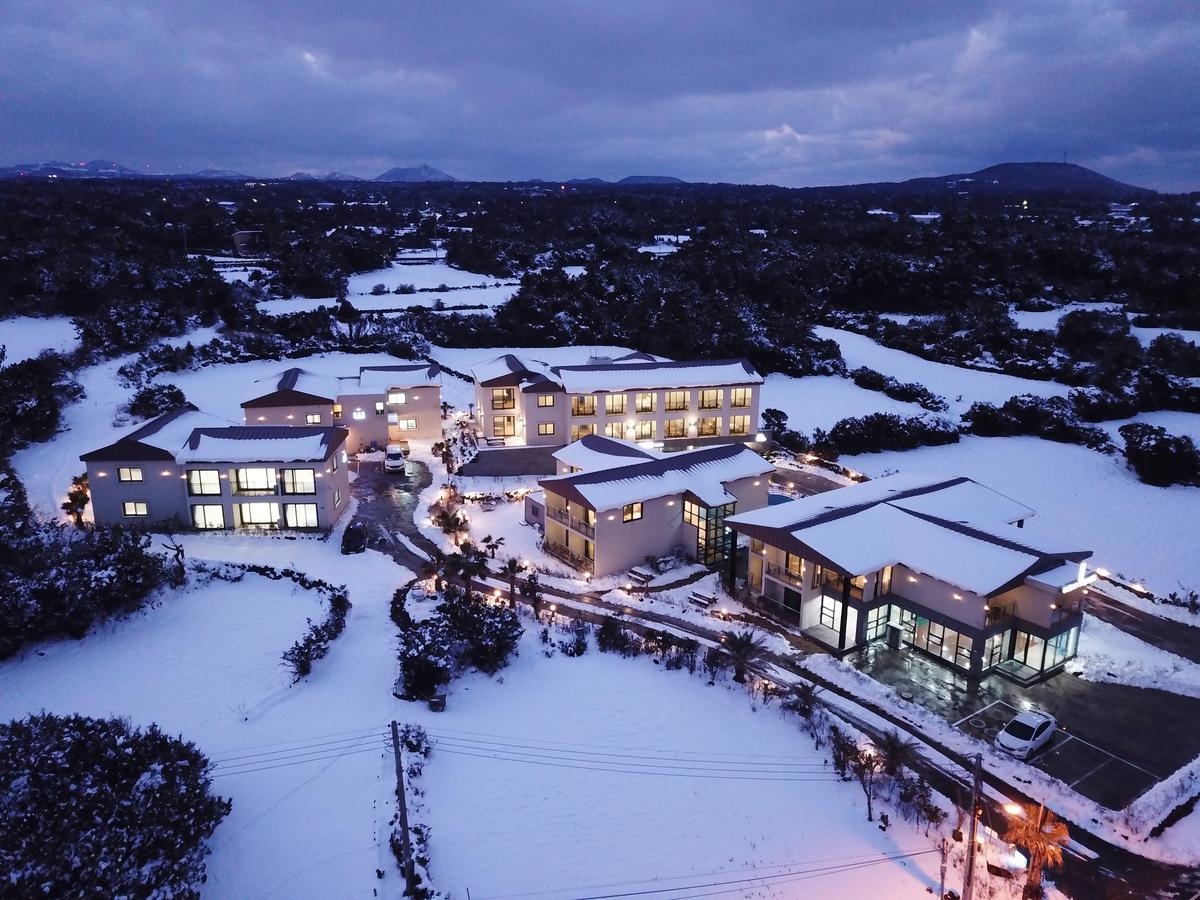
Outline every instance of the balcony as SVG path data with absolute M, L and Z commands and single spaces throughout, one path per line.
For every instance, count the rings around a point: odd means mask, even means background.
M 591 561 L 571 551 L 566 545 L 547 539 L 543 541 L 542 549 L 548 554 L 580 570 L 591 570 Z
M 281 493 L 278 487 L 270 488 L 266 488 L 244 487 L 235 483 L 231 492 L 231 496 L 240 497 L 279 496 Z
M 1012 602 L 1000 604 L 993 602 L 986 607 L 985 622 L 985 627 L 1000 623 L 1008 619 L 1015 618 L 1016 605 L 1015 601 L 1010 601 Z
M 551 518 L 565 525 L 575 531 L 589 538 L 594 538 L 595 532 L 594 526 L 570 515 L 566 510 L 547 506 L 547 513 Z
M 801 588 L 803 579 L 800 575 L 791 573 L 783 567 L 775 563 L 765 562 L 765 571 L 767 575 L 781 582 L 797 588 Z

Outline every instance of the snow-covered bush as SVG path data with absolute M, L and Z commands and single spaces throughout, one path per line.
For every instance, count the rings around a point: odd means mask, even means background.
M 6 898 L 78 897 L 153 897 L 196 898 L 205 879 L 206 842 L 231 808 L 230 801 L 212 794 L 208 760 L 191 743 L 165 735 L 154 725 L 139 731 L 122 720 L 41 714 L 0 726 L 0 865 Z
M 1152 485 L 1167 486 L 1174 484 L 1200 484 L 1200 451 L 1189 436 L 1169 434 L 1164 428 L 1143 423 L 1131 423 L 1121 426 L 1118 430 L 1125 444 L 1123 452 L 1127 461 L 1137 474 L 1140 480 Z
M 959 442 L 959 430 L 956 424 L 942 417 L 925 415 L 905 418 L 891 413 L 874 413 L 861 417 L 853 417 L 840 420 L 827 433 L 817 429 L 812 440 L 813 451 L 826 458 L 855 454 L 914 449 L 921 446 L 940 445 Z
M 401 634 L 400 663 L 406 699 L 427 699 L 437 693 L 440 688 L 449 682 L 454 672 L 455 660 L 451 650 L 451 640 L 446 622 L 436 615 L 414 623 Z
M 314 660 L 322 658 L 327 654 L 330 644 L 344 631 L 347 614 L 351 605 L 343 587 L 328 594 L 329 610 L 325 620 L 319 623 L 314 623 L 309 620 L 309 628 L 305 635 L 290 648 L 282 654 L 283 661 L 293 673 L 294 682 L 310 674 Z
M 135 393 L 129 404 L 129 412 L 138 418 L 149 419 L 179 409 L 187 404 L 187 400 L 182 390 L 173 384 L 159 384 L 145 387 Z
M 921 384 L 913 382 L 907 383 L 864 366 L 850 371 L 850 376 L 857 386 L 870 390 L 879 391 L 892 398 L 902 401 L 915 403 L 932 412 L 945 412 L 948 408 L 946 401 Z
M 437 608 L 436 613 L 445 620 L 451 642 L 462 665 L 471 665 L 488 674 L 494 673 L 505 666 L 508 659 L 516 650 L 522 631 L 516 611 L 510 606 L 480 602 L 477 597 L 468 597 L 464 591 L 454 587 L 447 587 L 443 601 Z
M 983 402 L 974 403 L 963 417 L 966 429 L 976 435 L 993 436 L 1033 435 L 1057 442 L 1078 444 L 1104 452 L 1113 452 L 1112 442 L 1102 429 L 1082 424 L 1077 417 L 1070 401 L 1062 397 L 1043 397 L 1025 394 L 1012 397 L 999 407 Z
M 164 558 L 151 551 L 151 540 L 145 533 L 120 526 L 73 529 L 41 521 L 30 514 L 20 483 L 9 470 L 0 471 L 0 659 L 7 658 L 32 641 L 61 636 L 82 638 L 96 621 L 139 608 L 156 588 L 168 579 Z

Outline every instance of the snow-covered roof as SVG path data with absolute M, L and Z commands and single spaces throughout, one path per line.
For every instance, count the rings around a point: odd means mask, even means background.
M 1097 574 L 1086 572 L 1086 565 L 1082 562 L 1067 562 L 1053 569 L 1029 576 L 1026 580 L 1035 585 L 1047 588 L 1057 593 L 1065 593 L 1090 584 L 1097 580 Z
M 434 363 L 410 363 L 393 365 L 360 367 L 357 376 L 329 376 L 294 367 L 257 381 L 242 407 L 261 407 L 297 404 L 307 398 L 314 398 L 331 404 L 337 402 L 340 396 L 350 394 L 382 394 L 391 388 L 412 388 L 441 385 L 440 368 Z
M 177 460 L 181 463 L 210 462 L 214 463 L 322 461 L 345 440 L 345 430 L 336 428 L 279 426 L 234 426 L 222 428 L 196 428 L 189 437 L 186 444 L 177 454 Z
M 1032 515 L 1031 509 L 964 477 L 928 482 L 894 476 L 736 515 L 725 520 L 731 527 L 775 546 L 854 575 L 865 575 L 889 565 L 901 564 L 959 588 L 985 596 L 1007 588 L 1025 577 L 1064 567 L 1070 559 L 1077 575 L 1079 561 L 1091 555 L 1089 551 L 1052 551 L 1030 546 L 1009 523 Z
M 232 422 L 201 412 L 191 404 L 158 417 L 132 430 L 113 443 L 82 455 L 81 461 L 133 461 L 151 459 L 171 459 L 180 451 L 195 428 L 227 427 L 232 426 Z
M 484 384 L 499 379 L 511 379 L 516 383 L 535 378 L 550 379 L 550 368 L 546 363 L 526 357 L 521 357 L 514 354 L 506 354 L 475 364 L 471 369 L 471 374 L 477 383 Z
M 631 503 L 672 495 L 692 494 L 706 507 L 734 502 L 736 498 L 726 490 L 725 485 L 737 479 L 767 475 L 774 470 L 771 464 L 741 443 L 666 454 L 659 458 L 600 470 L 540 479 L 539 483 L 545 490 L 584 504 L 595 510 L 615 509 Z
M 255 381 L 250 393 L 243 406 L 279 393 L 288 394 L 303 394 L 331 403 L 335 403 L 341 390 L 341 379 L 335 376 L 327 376 L 296 367 L 292 367 L 269 377 Z
M 727 385 L 762 384 L 763 378 L 746 360 L 714 360 L 681 362 L 614 362 L 592 365 L 553 367 L 551 371 L 568 393 L 589 393 L 599 391 L 621 391 L 649 389 L 709 387 Z
M 554 458 L 565 465 L 584 471 L 599 471 L 638 462 L 660 458 L 661 454 L 641 447 L 632 442 L 598 435 L 587 435 L 555 452 Z
M 411 364 L 388 366 L 369 366 L 360 368 L 356 386 L 362 393 L 384 393 L 391 388 L 414 388 L 440 386 L 441 382 L 440 369 L 437 365 L 425 364 Z

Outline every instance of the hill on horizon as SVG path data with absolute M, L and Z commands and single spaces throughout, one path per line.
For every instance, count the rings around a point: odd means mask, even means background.
M 425 164 L 412 167 L 394 167 L 377 176 L 374 180 L 380 182 L 450 182 L 459 180 L 453 176 L 441 170 Z
M 1158 193 L 1149 189 L 1120 182 L 1078 164 L 1058 162 L 1008 162 L 990 166 L 974 172 L 914 178 L 898 182 L 880 182 L 849 185 L 833 185 L 805 190 L 830 192 L 885 193 L 911 195 L 947 192 L 957 195 L 1040 194 L 1048 192 L 1107 198 L 1146 196 Z

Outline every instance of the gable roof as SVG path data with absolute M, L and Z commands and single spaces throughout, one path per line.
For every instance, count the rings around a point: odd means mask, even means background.
M 277 374 L 255 381 L 250 397 L 240 405 L 245 409 L 316 404 L 323 405 L 336 403 L 341 395 L 364 393 L 381 394 L 392 388 L 415 388 L 441 385 L 440 367 L 429 362 L 391 365 L 360 367 L 357 376 L 328 376 L 297 367 L 291 367 Z
M 470 371 L 480 387 L 519 387 L 524 391 L 563 391 L 574 393 L 704 387 L 716 387 L 728 385 L 762 384 L 763 378 L 746 359 L 674 361 L 638 351 L 614 358 L 596 357 L 583 364 L 551 366 L 541 361 L 509 353 L 477 364 Z
M 734 502 L 736 498 L 725 489 L 726 483 L 742 478 L 767 475 L 774 470 L 774 466 L 743 444 L 729 444 L 661 455 L 655 459 L 602 469 L 540 479 L 539 484 L 544 490 L 596 510 L 614 509 L 628 504 L 671 495 L 688 495 L 707 507 Z
M 554 458 L 565 465 L 585 471 L 595 471 L 628 465 L 632 462 L 646 461 L 660 458 L 661 454 L 641 447 L 632 442 L 599 435 L 587 435 L 569 444 L 552 454 Z
M 325 461 L 346 441 L 348 432 L 345 428 L 310 426 L 232 426 L 220 428 L 198 428 L 192 431 L 186 443 L 176 456 L 180 463 L 210 462 L 215 463 Z
M 1004 592 L 1030 576 L 1052 571 L 1070 562 L 1078 563 L 1092 554 L 1083 550 L 1046 550 L 1018 540 L 1014 529 L 1008 534 L 1007 523 L 1031 515 L 1032 510 L 965 477 L 922 483 L 909 480 L 886 486 L 895 478 L 887 478 L 729 517 L 726 521 L 731 528 L 780 549 L 850 575 L 864 575 L 891 565 L 901 564 L 972 593 L 989 596 Z M 967 511 L 975 513 L 976 522 L 949 518 Z M 987 524 L 977 524 L 980 517 L 988 519 Z
M 85 462 L 116 461 L 173 461 L 177 452 L 181 449 L 194 429 L 202 427 L 226 427 L 234 424 L 226 420 L 201 412 L 194 405 L 188 404 L 178 409 L 158 417 L 136 428 L 113 443 L 81 455 L 80 459 Z

